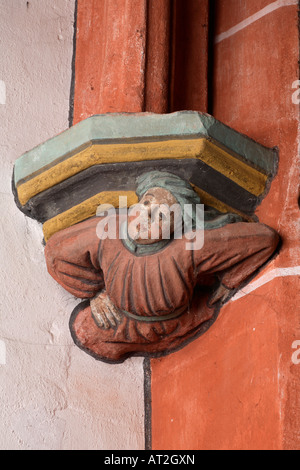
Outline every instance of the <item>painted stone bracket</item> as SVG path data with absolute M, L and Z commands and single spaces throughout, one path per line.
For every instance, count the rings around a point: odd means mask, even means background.
M 97 115 L 83 121 L 21 156 L 14 166 L 13 187 L 16 203 L 24 214 L 41 222 L 46 244 L 45 253 L 48 271 L 67 291 L 84 300 L 71 315 L 70 326 L 72 337 L 79 347 L 97 359 L 112 363 L 120 362 L 132 355 L 163 355 L 179 348 L 208 329 L 215 320 L 221 305 L 268 261 L 277 248 L 279 238 L 274 230 L 259 223 L 255 215 L 255 210 L 267 193 L 277 168 L 278 158 L 276 149 L 268 149 L 203 113 L 187 111 L 164 115 L 150 113 Z M 169 221 L 169 238 L 163 240 L 161 226 L 164 215 L 161 211 L 156 221 L 158 234 L 155 240 L 142 236 L 142 224 L 135 225 L 136 232 L 132 234 L 128 228 L 128 220 L 135 221 L 136 216 L 131 219 L 122 209 L 125 200 L 125 206 L 146 209 L 150 222 L 152 215 L 150 209 L 158 205 L 169 207 L 177 203 L 184 213 L 185 204 L 204 204 L 204 244 L 186 249 L 187 234 L 177 239 L 174 235 L 174 221 Z M 96 217 L 98 207 L 104 204 L 116 209 L 113 214 L 117 237 L 104 236 L 103 221 L 108 224 L 108 214 Z M 198 228 L 192 215 L 192 227 L 196 235 Z

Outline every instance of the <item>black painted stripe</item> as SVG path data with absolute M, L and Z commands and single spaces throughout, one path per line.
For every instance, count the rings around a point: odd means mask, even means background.
M 97 165 L 85 170 L 57 185 L 35 196 L 23 207 L 18 204 L 19 208 L 27 215 L 42 223 L 66 211 L 103 191 L 127 191 L 136 189 L 136 178 L 143 173 L 154 169 L 171 172 L 189 181 L 213 196 L 220 201 L 245 214 L 252 215 L 258 203 L 258 198 L 200 160 L 194 159 L 175 160 L 163 160 L 136 162 L 131 162 Z

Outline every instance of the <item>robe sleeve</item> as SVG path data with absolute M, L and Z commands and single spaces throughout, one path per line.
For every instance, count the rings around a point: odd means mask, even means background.
M 204 237 L 204 244 L 202 249 L 194 252 L 194 262 L 200 276 L 204 274 L 218 274 L 223 285 L 229 289 L 233 289 L 237 288 L 260 268 L 264 264 L 269 260 L 276 250 L 280 239 L 278 234 L 272 228 L 260 223 L 243 223 L 229 224 L 222 228 L 205 232 Z
M 52 236 L 45 247 L 45 255 L 48 271 L 53 278 L 66 290 L 76 297 L 84 299 L 93 297 L 104 288 L 103 274 L 99 264 L 98 255 L 100 241 L 96 232 L 96 228 L 99 221 L 99 216 L 86 221 L 59 232 Z

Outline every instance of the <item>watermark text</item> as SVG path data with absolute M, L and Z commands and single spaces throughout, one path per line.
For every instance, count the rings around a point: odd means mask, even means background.
M 292 100 L 293 104 L 298 105 L 300 104 L 300 80 L 297 80 L 293 82 L 292 87 L 293 89 L 297 89 L 296 90 L 292 95 Z
M 297 350 L 292 354 L 292 363 L 296 365 L 299 365 L 300 363 L 300 340 L 295 340 L 292 345 L 292 349 L 293 349 Z
M 0 365 L 6 365 L 6 346 L 4 342 L 5 341 L 0 340 Z
M 169 205 L 165 204 L 152 204 L 148 206 L 141 204 L 136 204 L 128 208 L 126 195 L 119 198 L 119 209 L 116 209 L 113 205 L 105 204 L 99 206 L 97 210 L 97 215 L 99 219 L 97 226 L 97 235 L 99 239 L 124 239 L 128 238 L 139 244 L 151 244 L 162 240 L 179 239 L 185 238 L 185 250 L 197 250 L 201 249 L 204 243 L 204 204 L 185 204 L 183 208 L 178 204 Z M 118 220 L 122 219 L 123 222 L 119 224 L 119 231 L 118 228 Z

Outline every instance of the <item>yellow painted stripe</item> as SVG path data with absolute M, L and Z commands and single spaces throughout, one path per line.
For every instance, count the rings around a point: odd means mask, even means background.
M 159 142 L 153 142 L 122 144 L 94 145 L 88 148 L 49 169 L 17 187 L 18 195 L 20 203 L 24 205 L 34 196 L 46 190 L 88 168 L 94 165 L 110 163 L 130 162 L 163 159 L 196 158 L 201 152 L 204 145 L 205 139 L 191 139 L 189 140 L 174 140 Z
M 44 238 L 46 242 L 49 240 L 52 235 L 59 231 L 74 225 L 96 215 L 98 207 L 101 205 L 111 205 L 119 209 L 119 197 L 123 196 L 127 197 L 127 205 L 128 207 L 138 202 L 138 197 L 134 191 L 108 191 L 106 192 L 102 192 L 62 213 L 44 223 L 43 228 Z
M 44 223 L 43 228 L 44 237 L 46 242 L 56 233 L 61 230 L 65 229 L 96 215 L 98 207 L 102 204 L 105 205 L 111 205 L 119 209 L 119 197 L 123 196 L 127 197 L 127 208 L 138 202 L 138 197 L 134 191 L 108 191 L 106 192 L 102 192 L 51 219 Z M 218 210 L 223 213 L 237 213 L 250 222 L 253 221 L 250 217 L 230 207 L 196 186 L 192 185 L 194 189 L 199 195 L 201 199 L 201 202 Z
M 199 158 L 205 163 L 236 183 L 243 188 L 256 196 L 258 196 L 264 192 L 267 180 L 267 176 L 228 153 L 211 141 L 206 140 L 205 143 L 204 148 Z
M 187 159 L 198 158 L 254 195 L 258 196 L 264 192 L 267 176 L 226 152 L 215 144 L 201 137 L 201 139 L 179 140 L 174 140 L 159 142 L 150 142 L 130 144 L 120 144 L 94 145 L 58 164 L 20 185 L 17 190 L 20 203 L 24 205 L 34 196 L 89 168 L 94 165 L 109 163 L 132 162 L 163 159 Z

